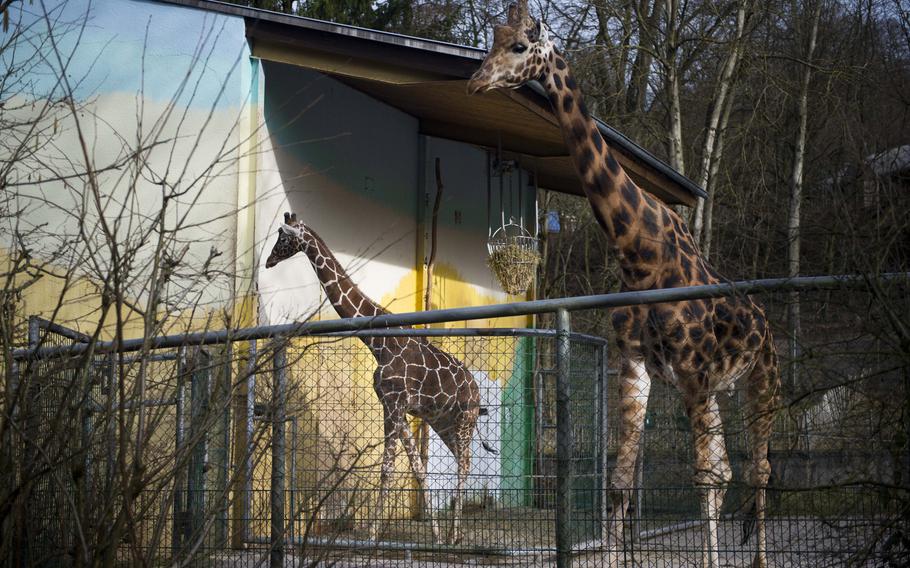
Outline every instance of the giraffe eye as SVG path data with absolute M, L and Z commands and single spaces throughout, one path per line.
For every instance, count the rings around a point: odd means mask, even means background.
M 521 43 L 515 43 L 511 48 L 513 53 L 520 54 L 526 51 L 527 50 L 527 46 Z

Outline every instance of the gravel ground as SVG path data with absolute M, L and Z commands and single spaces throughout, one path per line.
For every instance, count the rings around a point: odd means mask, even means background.
M 879 527 L 869 520 L 840 519 L 835 521 L 807 517 L 771 518 L 768 528 L 768 567 L 784 568 L 795 567 L 833 567 L 852 566 L 864 568 L 892 566 L 884 558 L 869 559 L 868 555 L 858 556 L 870 543 L 881 541 Z M 323 550 L 319 555 L 286 554 L 285 566 L 334 566 L 338 568 L 371 567 L 424 566 L 430 568 L 449 566 L 556 566 L 555 559 L 549 553 L 523 554 L 512 556 L 487 556 L 443 553 L 344 551 Z M 640 541 L 616 566 L 650 568 L 701 567 L 701 528 L 696 526 Z M 737 521 L 720 522 L 721 567 L 749 567 L 751 562 L 754 539 L 740 547 L 741 526 Z M 200 565 L 228 568 L 243 568 L 269 565 L 268 555 L 262 551 L 222 553 Z M 608 556 L 603 551 L 592 550 L 575 556 L 574 567 L 610 567 Z M 906 551 L 902 550 L 894 556 L 906 562 Z

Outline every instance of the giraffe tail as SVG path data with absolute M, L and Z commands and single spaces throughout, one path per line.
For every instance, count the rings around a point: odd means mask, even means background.
M 478 428 L 475 431 L 477 435 L 481 442 L 481 445 L 485 451 L 493 455 L 499 455 L 499 452 L 486 440 Z M 480 407 L 479 412 L 479 416 L 488 416 L 488 409 L 485 407 Z
M 744 546 L 748 541 L 754 529 L 756 523 L 757 511 L 756 503 L 754 497 L 751 500 L 751 505 L 743 517 L 741 528 L 741 537 L 740 546 Z
M 481 444 L 485 451 L 494 455 L 499 455 L 499 452 L 484 440 L 481 440 Z

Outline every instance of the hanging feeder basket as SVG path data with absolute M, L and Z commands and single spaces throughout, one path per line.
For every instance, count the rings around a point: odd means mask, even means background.
M 530 234 L 527 230 L 510 220 L 494 232 L 488 240 L 488 265 L 498 280 L 503 290 L 512 295 L 520 295 L 526 293 L 534 281 L 540 258 L 537 248 L 537 239 Z

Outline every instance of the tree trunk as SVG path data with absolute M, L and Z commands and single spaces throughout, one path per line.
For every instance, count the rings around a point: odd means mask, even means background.
M 797 277 L 800 271 L 800 213 L 804 175 L 808 106 L 808 93 L 811 76 L 811 63 L 815 49 L 822 2 L 817 0 L 813 9 L 812 20 L 804 59 L 806 63 L 801 80 L 798 102 L 798 124 L 791 177 L 787 237 L 788 235 L 788 276 Z M 798 382 L 798 361 L 800 354 L 799 340 L 801 332 L 799 292 L 791 292 L 788 307 L 788 323 L 789 329 L 788 352 L 789 356 L 788 373 L 789 388 L 793 388 Z
M 678 76 L 675 70 L 671 70 L 668 78 L 670 94 L 670 109 L 669 154 L 671 166 L 685 176 L 685 161 L 683 149 L 683 141 L 681 111 L 679 96 Z
M 709 176 L 705 188 L 708 195 L 705 201 L 704 218 L 704 236 L 702 250 L 705 258 L 710 258 L 712 246 L 713 214 L 713 209 L 718 181 L 718 174 L 720 163 L 722 158 L 727 126 L 734 102 L 734 98 L 732 94 L 726 98 L 715 147 L 714 155 L 711 161 Z
M 717 138 L 723 134 L 719 129 L 721 118 L 726 107 L 727 99 L 730 94 L 733 76 L 739 62 L 743 49 L 743 39 L 748 18 L 748 13 L 751 7 L 751 0 L 742 0 L 737 7 L 736 30 L 730 44 L 730 49 L 716 87 L 714 99 L 711 104 L 711 111 L 708 118 L 703 146 L 701 163 L 697 183 L 708 192 L 712 191 L 708 183 L 711 171 L 711 165 L 714 158 L 717 146 Z M 692 233 L 697 243 L 701 243 L 704 230 L 705 199 L 698 199 L 693 217 Z
M 637 113 L 643 110 L 647 91 L 648 80 L 653 59 L 651 49 L 654 42 L 654 32 L 662 12 L 662 4 L 660 0 L 654 2 L 649 14 L 647 10 L 650 1 L 642 0 L 637 7 L 638 37 L 640 47 L 637 51 L 633 64 L 629 86 L 626 92 L 626 112 L 631 113 Z

